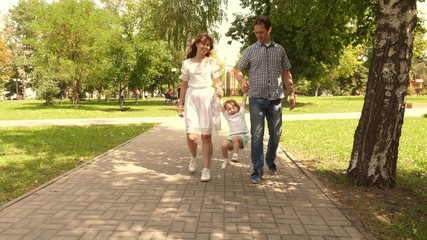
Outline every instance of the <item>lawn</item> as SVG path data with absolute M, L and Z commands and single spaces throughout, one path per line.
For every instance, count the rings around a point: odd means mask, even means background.
M 46 105 L 43 101 L 39 100 L 11 101 L 0 101 L 0 109 L 2 112 L 0 115 L 0 120 L 48 119 L 90 118 L 119 118 L 142 117 L 168 117 L 175 116 L 177 112 L 177 104 L 166 104 L 165 100 L 162 96 L 161 98 L 150 98 L 139 100 L 137 106 L 132 99 L 126 99 L 124 107 L 121 111 L 118 101 L 109 101 L 93 99 L 82 101 L 76 109 L 69 100 L 57 101 L 51 105 Z M 363 104 L 363 97 L 306 97 L 302 96 L 297 98 L 297 105 L 295 109 L 290 112 L 285 105 L 283 111 L 287 114 L 329 113 L 361 112 Z M 408 97 L 408 102 L 427 103 L 427 97 Z M 233 98 L 240 102 L 242 98 L 238 96 Z M 225 100 L 231 98 L 226 96 Z
M 149 116 L 154 117 L 166 117 L 175 116 L 177 112 L 177 104 L 166 104 L 163 98 L 147 98 L 149 99 L 139 101 L 137 106 L 133 100 L 127 99 L 122 109 L 121 109 L 118 101 L 107 101 L 103 100 L 99 101 L 95 99 L 83 101 L 80 104 L 76 109 L 69 100 L 61 102 L 58 101 L 51 105 L 46 105 L 43 101 L 37 100 L 13 101 L 0 101 L 0 108 L 3 112 L 0 116 L 0 120 L 13 120 L 36 119 L 59 119 L 82 118 L 120 118 L 141 117 L 145 117 Z
M 405 118 L 400 141 L 397 181 L 398 185 L 394 189 L 388 190 L 355 187 L 346 181 L 345 173 L 349 163 L 354 132 L 359 121 L 353 120 L 284 121 L 283 126 L 284 132 L 281 144 L 322 181 L 341 202 L 345 206 L 374 233 L 378 239 L 423 239 L 427 234 L 427 156 L 427 118 Z M 20 195 L 59 175 L 128 140 L 154 126 L 149 124 L 124 126 L 54 127 L 32 127 L 0 128 L 0 204 Z M 68 101 L 58 102 L 52 105 L 46 105 L 37 100 L 13 101 L 0 101 L 0 120 L 37 119 L 97 118 L 140 117 L 167 117 L 176 115 L 176 104 L 166 104 L 163 97 L 140 100 L 138 105 L 128 98 L 122 111 L 117 102 L 91 100 L 82 102 L 77 109 Z M 286 114 L 352 112 L 361 112 L 364 97 L 297 97 L 297 109 L 291 111 L 283 110 Z M 408 97 L 407 102 L 418 103 L 427 103 L 427 97 Z M 234 97 L 237 101 L 241 101 L 241 97 Z M 99 141 L 105 144 L 92 144 Z M 65 149 L 60 153 L 56 149 Z
M 345 205 L 380 239 L 425 239 L 427 232 L 427 118 L 405 118 L 400 140 L 397 170 L 397 179 L 398 185 L 392 190 L 383 190 L 357 187 L 347 182 L 345 174 L 349 164 L 352 148 L 354 133 L 359 120 L 327 120 L 305 121 L 288 121 L 283 123 L 284 133 L 282 139 L 282 146 L 293 154 L 304 166 L 315 174 L 327 187 L 333 191 L 335 196 Z
M 0 205 L 29 191 L 73 168 L 86 162 L 103 153 L 152 128 L 156 124 L 145 124 L 141 125 L 123 125 L 101 126 L 86 126 L 82 127 L 76 126 L 59 127 L 55 126 L 51 127 L 28 127 L 0 128 Z

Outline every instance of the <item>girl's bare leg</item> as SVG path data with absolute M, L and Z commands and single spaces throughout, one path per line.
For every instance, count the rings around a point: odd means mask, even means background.
M 222 156 L 224 159 L 228 159 L 228 151 L 232 149 L 233 149 L 233 145 L 232 144 L 229 140 L 225 140 L 221 145 L 221 150 Z
M 238 155 L 241 145 L 242 147 L 243 142 L 241 138 L 237 136 L 236 136 L 232 138 L 233 149 L 234 153 L 237 153 Z

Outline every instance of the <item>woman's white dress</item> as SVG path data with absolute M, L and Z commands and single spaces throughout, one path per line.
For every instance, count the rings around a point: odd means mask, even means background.
M 193 61 L 191 58 L 184 60 L 181 70 L 181 79 L 188 82 L 189 87 L 186 92 L 184 106 L 186 130 L 187 133 L 200 133 L 204 135 L 209 135 L 212 133 L 212 129 L 220 124 L 220 119 L 218 106 L 215 89 L 212 87 L 214 79 L 219 77 L 219 66 L 214 58 L 208 57 L 198 63 Z

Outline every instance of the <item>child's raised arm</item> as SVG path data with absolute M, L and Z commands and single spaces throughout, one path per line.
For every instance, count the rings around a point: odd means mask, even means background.
M 248 97 L 247 93 L 243 93 L 242 103 L 241 108 L 242 106 L 245 110 L 246 109 L 247 95 Z
M 219 104 L 222 112 L 224 113 L 225 110 L 224 105 L 222 98 L 219 99 Z

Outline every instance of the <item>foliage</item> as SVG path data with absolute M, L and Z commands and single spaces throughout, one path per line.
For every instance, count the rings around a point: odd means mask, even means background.
M 8 81 L 12 77 L 14 73 L 13 68 L 13 64 L 11 51 L 10 51 L 1 37 L 0 38 L 0 91 L 3 87 L 2 83 Z
M 327 69 L 336 66 L 341 55 L 346 47 L 353 41 L 352 36 L 358 30 L 348 23 L 357 21 L 355 15 L 364 10 L 352 5 L 351 1 L 310 1 L 308 0 L 274 1 L 246 0 L 242 2 L 242 6 L 250 9 L 251 15 L 246 17 L 240 16 L 233 23 L 236 28 L 231 28 L 227 35 L 233 38 L 233 40 L 245 39 L 245 46 L 247 46 L 256 40 L 250 31 L 240 32 L 243 26 L 252 29 L 252 22 L 257 15 L 262 14 L 269 15 L 272 21 L 273 26 L 272 37 L 275 41 L 281 43 L 285 46 L 287 53 L 293 64 L 293 73 L 297 79 L 304 78 L 314 81 L 318 80 L 320 75 L 325 77 Z
M 39 72 L 47 72 L 48 68 L 54 75 L 53 79 L 67 82 L 69 86 L 72 86 L 74 103 L 78 105 L 79 94 L 82 87 L 93 75 L 93 69 L 97 69 L 98 64 L 107 57 L 104 50 L 109 40 L 116 34 L 117 25 L 113 16 L 97 8 L 93 2 L 88 0 L 81 1 L 71 0 L 62 0 L 64 1 L 55 2 L 42 9 L 38 18 L 32 23 L 38 34 L 32 41 L 39 64 Z M 47 77 L 45 74 L 40 74 L 40 78 Z M 43 81 L 46 79 L 38 79 Z
M 43 81 L 38 88 L 37 97 L 44 100 L 46 104 L 52 104 L 55 97 L 56 96 L 60 93 L 60 88 L 58 87 L 56 82 L 51 80 L 46 80 L 48 81 Z
M 363 65 L 364 61 L 364 58 L 361 45 L 355 46 L 349 44 L 344 51 L 339 60 L 339 64 L 330 71 L 327 77 L 328 81 L 330 81 L 332 86 L 331 89 L 333 95 L 360 95 L 364 93 L 368 74 L 368 69 Z
M 227 0 L 214 0 L 208 1 L 198 0 L 194 1 L 184 0 L 160 0 L 150 0 L 146 2 L 150 10 L 148 16 L 149 20 L 152 24 L 152 30 L 158 37 L 167 41 L 170 45 L 176 54 L 174 57 L 174 63 L 178 63 L 183 59 L 185 51 L 188 49 L 194 36 L 199 32 L 210 32 L 217 38 L 217 34 L 214 30 L 217 24 L 221 22 L 225 14 L 221 7 L 225 4 L 227 4 Z
M 354 74 L 351 78 L 341 77 L 334 72 L 338 68 L 342 67 L 342 61 L 343 57 L 352 45 L 369 50 L 373 43 L 373 34 L 375 30 L 376 6 L 376 0 L 360 1 L 349 0 L 343 1 L 280 0 L 275 1 L 253 0 L 241 0 L 241 7 L 249 10 L 237 14 L 235 19 L 226 35 L 232 38 L 232 40 L 241 42 L 245 48 L 257 40 L 252 32 L 252 24 L 255 17 L 261 14 L 269 15 L 272 21 L 273 27 L 272 36 L 273 40 L 283 45 L 292 64 L 292 72 L 297 86 L 301 83 L 306 88 L 306 80 L 311 83 L 310 90 L 304 92 L 315 95 L 322 90 L 328 91 L 337 94 L 352 94 L 363 91 L 367 78 L 367 69 L 369 68 L 371 51 L 365 51 L 363 59 L 359 56 L 355 59 L 367 61 L 362 68 L 359 64 L 350 66 Z M 420 49 L 425 49 L 425 43 L 421 42 L 425 28 L 421 18 L 417 34 L 416 50 L 421 53 Z

